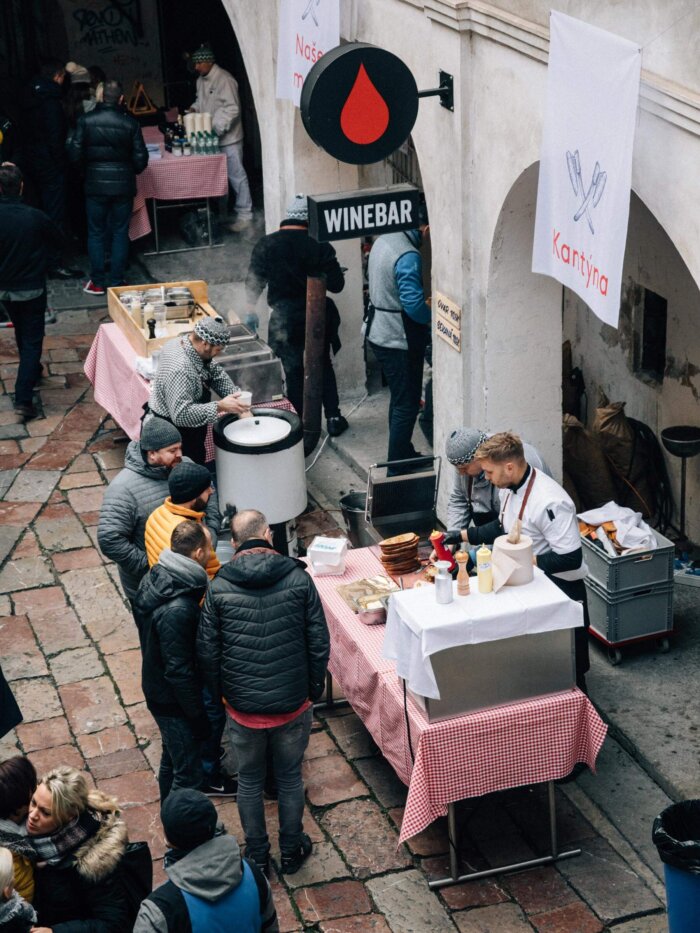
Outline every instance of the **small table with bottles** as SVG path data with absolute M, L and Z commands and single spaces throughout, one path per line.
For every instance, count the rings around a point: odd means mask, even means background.
M 143 131 L 144 141 L 151 145 L 158 143 L 161 147 L 161 158 L 150 160 L 146 169 L 137 178 L 137 192 L 134 202 L 129 232 L 130 239 L 134 240 L 153 231 L 156 249 L 144 255 L 172 253 L 213 247 L 221 244 L 213 244 L 212 217 L 210 199 L 226 196 L 228 192 L 228 179 L 225 153 L 212 153 L 211 140 L 209 146 L 210 154 L 182 155 L 185 146 L 178 146 L 178 153 L 165 151 L 163 135 L 157 127 L 144 127 Z M 161 250 L 158 217 L 160 211 L 185 206 L 194 206 L 198 203 L 204 204 L 206 211 L 208 242 L 206 246 L 181 247 Z M 150 198 L 153 203 L 153 225 L 150 220 L 146 202 Z

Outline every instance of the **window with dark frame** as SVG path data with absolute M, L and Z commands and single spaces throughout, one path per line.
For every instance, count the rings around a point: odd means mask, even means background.
M 634 371 L 638 374 L 659 383 L 663 381 L 666 362 L 667 300 L 650 289 L 643 289 L 643 300 L 640 310 L 642 314 L 637 316 L 638 325 L 635 343 L 636 347 Z

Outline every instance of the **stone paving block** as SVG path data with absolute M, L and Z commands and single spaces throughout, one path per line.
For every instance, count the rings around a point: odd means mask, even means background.
M 510 903 L 505 903 L 495 906 L 489 906 L 473 910 L 456 913 L 452 915 L 460 933 L 532 933 L 532 927 L 518 906 Z
M 42 448 L 47 442 L 48 438 L 44 436 L 39 436 L 35 437 L 30 437 L 19 440 L 22 451 L 32 455 Z
M 36 642 L 33 631 L 26 616 L 6 616 L 0 618 L 0 655 L 3 673 L 6 679 L 11 681 L 21 679 L 48 675 L 48 670 L 43 656 Z
M 16 727 L 17 736 L 22 744 L 25 752 L 29 753 L 34 751 L 71 743 L 71 737 L 65 717 L 61 716 L 30 723 L 22 723 Z
M 136 627 L 132 617 L 122 602 L 106 569 L 102 566 L 66 572 L 60 577 L 65 587 L 82 623 L 92 638 L 99 643 L 102 654 L 110 654 L 139 646 Z
M 59 696 L 49 678 L 37 678 L 33 679 L 13 682 L 13 692 L 22 712 L 25 723 L 36 722 L 63 714 Z
M 122 701 L 127 706 L 142 702 L 144 698 L 141 688 L 141 672 L 142 660 L 140 647 L 110 655 L 108 659 L 108 666 L 112 677 L 121 695 Z
M 447 818 L 438 818 L 424 830 L 405 842 L 407 847 L 413 854 L 421 856 L 435 856 L 448 852 L 449 845 L 447 833 Z M 388 811 L 389 816 L 396 827 L 400 831 L 404 813 L 404 807 L 397 807 Z
M 0 426 L 16 424 L 24 424 L 24 420 L 23 417 L 12 410 L 0 410 Z
M 598 838 L 587 841 L 580 856 L 560 862 L 558 866 L 561 873 L 598 916 L 607 921 L 621 919 L 631 914 L 657 909 L 662 905 L 652 892 L 605 840 Z
M 153 738 L 160 736 L 157 724 L 148 710 L 145 703 L 146 702 L 129 707 L 128 716 L 131 721 L 140 744 L 147 742 Z
M 93 511 L 87 511 L 80 514 L 80 518 L 84 525 L 89 526 L 98 526 L 100 519 L 100 510 L 95 510 Z
M 317 759 L 303 764 L 303 775 L 308 799 L 313 805 L 323 806 L 356 797 L 367 795 L 369 790 L 360 779 L 356 777 L 350 766 L 341 756 L 336 754 Z
M 78 749 L 72 743 L 34 751 L 30 757 L 38 773 L 39 777 L 56 767 L 65 765 L 73 767 L 82 772 L 85 768 L 85 763 Z
M 599 933 L 604 929 L 604 925 L 584 903 L 579 902 L 529 917 L 531 922 L 539 933 L 570 933 L 574 931 L 578 933 Z
M 50 362 L 49 369 L 52 375 L 63 375 L 77 373 L 82 373 L 83 369 L 83 363 L 75 359 L 74 361 Z
M 88 512 L 99 511 L 101 507 L 104 494 L 104 486 L 90 487 L 69 490 L 67 494 L 71 505 L 75 512 L 79 514 Z
M 31 452 L 24 452 L 20 451 L 15 453 L 0 455 L 0 469 L 7 470 L 21 467 L 28 461 L 31 456 Z M 14 440 L 12 443 L 16 443 Z
M 350 873 L 332 844 L 328 842 L 322 842 L 314 845 L 313 852 L 297 873 L 285 877 L 285 881 L 290 888 L 296 888 L 349 877 Z
M 88 640 L 74 611 L 65 605 L 62 608 L 45 612 L 30 610 L 30 622 L 45 654 L 49 657 L 65 650 L 81 648 L 88 646 Z
M 0 525 L 20 526 L 20 529 L 26 527 L 32 522 L 40 508 L 42 503 L 38 502 L 23 502 L 19 503 L 2 501 L 0 504 Z
M 76 473 L 88 473 L 95 470 L 95 461 L 92 455 L 88 453 L 82 453 L 74 460 L 64 473 L 64 476 Z
M 295 891 L 294 899 L 303 919 L 309 923 L 317 923 L 323 920 L 353 915 L 371 913 L 372 906 L 364 886 L 360 882 L 352 881 L 341 881 L 310 888 L 305 888 Z
M 0 572 L 0 593 L 7 593 L 52 584 L 54 580 L 51 565 L 47 558 L 41 557 L 15 559 L 10 560 Z
M 108 727 L 123 724 L 126 720 L 126 713 L 117 698 L 112 682 L 105 676 L 61 686 L 59 692 L 72 730 L 77 735 L 99 731 Z
M 13 439 L 25 437 L 27 436 L 27 431 L 24 423 L 10 423 L 12 424 L 0 425 L 0 439 Z
M 637 918 L 614 926 L 614 933 L 668 933 L 668 924 L 666 913 L 661 913 Z
M 28 434 L 32 437 L 46 436 L 51 434 L 58 426 L 62 419 L 62 415 L 52 415 L 47 417 L 36 419 L 27 423 L 27 428 Z
M 321 823 L 328 833 L 357 877 L 364 878 L 377 873 L 405 867 L 410 864 L 411 860 L 404 846 L 397 849 L 398 836 L 376 803 L 370 800 L 354 800 L 342 803 L 326 812 L 321 818 Z
M 132 747 L 89 759 L 87 763 L 90 770 L 98 782 L 102 780 L 115 777 L 132 772 L 146 770 L 148 766 L 143 754 L 138 748 Z
M 83 450 L 84 442 L 80 440 L 56 440 L 52 435 L 47 442 L 31 459 L 27 464 L 27 469 L 34 470 L 42 470 L 63 469 Z
M 19 746 L 15 730 L 13 729 L 0 739 L 0 760 L 4 761 L 8 758 L 23 753 Z
M 19 615 L 28 615 L 33 623 L 36 618 L 62 611 L 66 606 L 65 594 L 60 586 L 52 586 L 39 589 L 35 589 L 19 593 L 13 597 L 15 608 L 15 613 Z
M 62 511 L 59 518 L 45 518 L 43 514 L 39 517 L 34 527 L 41 546 L 48 551 L 77 549 L 90 546 L 91 542 L 77 517 L 70 511 L 66 512 Z
M 415 869 L 403 872 L 390 874 L 367 881 L 366 885 L 376 905 L 384 915 L 391 929 L 403 933 L 454 933 L 454 926 L 436 895 L 427 889 L 424 876 Z
M 295 933 L 302 930 L 302 924 L 298 919 L 292 906 L 288 893 L 282 884 L 271 876 L 270 883 L 272 894 L 276 909 L 280 933 Z
M 355 761 L 355 766 L 382 806 L 387 808 L 400 806 L 405 803 L 409 789 L 400 780 L 392 767 L 382 755 L 377 757 L 359 759 Z
M 144 754 L 147 760 L 149 765 L 156 775 L 158 774 L 162 753 L 162 740 L 158 738 L 154 737 L 149 743 L 142 748 Z
M 304 757 L 308 761 L 312 760 L 316 758 L 324 757 L 330 754 L 337 754 L 337 747 L 329 735 L 322 729 L 318 731 L 312 731 Z
M 59 488 L 63 490 L 69 490 L 77 488 L 102 485 L 103 481 L 97 469 L 92 471 L 67 473 L 62 478 L 59 484 Z
M 0 565 L 12 552 L 23 531 L 23 527 L 12 525 L 0 525 Z
M 122 445 L 114 446 L 111 442 L 109 447 L 103 450 L 96 452 L 94 456 L 99 466 L 104 470 L 119 469 L 123 468 L 126 449 L 127 445 Z
M 346 757 L 350 759 L 365 758 L 378 754 L 378 749 L 367 729 L 354 712 L 352 714 L 341 718 L 328 720 L 329 729 Z
M 502 887 L 509 892 L 525 911 L 529 915 L 551 910 L 577 901 L 577 895 L 567 884 L 554 866 L 547 865 L 504 876 L 501 880 Z
M 54 470 L 33 470 L 30 472 L 25 470 L 17 477 L 5 496 L 7 501 L 28 502 L 46 502 L 58 482 L 60 475 L 60 471 Z
M 128 829 L 130 841 L 146 841 L 149 845 L 152 858 L 157 859 L 162 857 L 166 850 L 166 845 L 160 817 L 160 806 L 159 801 L 147 804 L 131 807 L 124 810 L 123 816 Z
M 12 611 L 12 607 L 9 595 L 0 595 L 0 616 L 10 615 Z
M 100 553 L 94 548 L 88 548 L 87 547 L 71 551 L 59 552 L 55 552 L 52 557 L 52 562 L 57 573 L 63 573 L 67 571 L 97 566 L 101 566 L 103 562 Z
M 89 759 L 136 747 L 136 737 L 126 724 L 107 728 L 97 733 L 85 734 L 78 737 L 77 741 L 85 758 Z
M 16 453 L 20 450 L 17 440 L 8 439 L 0 441 L 0 455 L 4 455 Z M 7 398 L 7 396 L 0 396 L 0 399 Z
M 0 497 L 4 496 L 5 492 L 9 489 L 19 472 L 18 468 L 8 470 L 4 470 L 0 471 Z
M 324 933 L 392 933 L 384 918 L 379 914 L 371 914 L 369 915 L 361 915 L 353 917 L 347 917 L 321 923 L 319 929 Z
M 92 645 L 64 651 L 50 658 L 49 663 L 52 675 L 58 685 L 64 685 L 102 676 L 105 672 L 104 665 Z
M 159 800 L 159 789 L 153 773 L 150 769 L 127 773 L 116 777 L 98 781 L 98 787 L 106 793 L 116 797 L 122 809 L 127 809 Z
M 73 361 L 78 359 L 78 355 L 77 350 L 70 348 L 58 348 L 49 351 L 49 359 L 53 362 L 58 362 Z
M 36 537 L 33 531 L 29 528 L 15 548 L 13 552 L 13 558 L 17 559 L 27 557 L 40 557 L 41 554 Z

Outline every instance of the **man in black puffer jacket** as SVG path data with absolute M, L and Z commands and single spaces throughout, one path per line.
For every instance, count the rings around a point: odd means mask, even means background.
M 105 294 L 105 234 L 111 229 L 111 285 L 124 284 L 129 245 L 128 230 L 136 188 L 135 176 L 147 168 L 148 154 L 138 122 L 122 109 L 124 98 L 121 85 L 117 81 L 109 80 L 105 82 L 103 101 L 92 111 L 80 117 L 68 150 L 70 161 L 84 163 L 86 167 L 85 187 L 88 228 L 88 250 L 91 266 L 91 277 L 84 289 L 87 294 L 100 295 Z
M 200 753 L 200 743 L 209 736 L 210 726 L 203 703 L 202 683 L 195 664 L 195 646 L 200 607 L 209 581 L 205 568 L 212 542 L 207 528 L 199 523 L 184 520 L 173 531 L 171 547 L 162 551 L 158 562 L 142 580 L 133 603 L 134 617 L 138 628 L 142 652 L 142 688 L 148 708 L 156 721 L 162 736 L 162 753 L 158 779 L 162 803 L 173 788 L 203 789 L 204 778 Z
M 301 769 L 312 720 L 311 704 L 322 694 L 329 653 L 329 634 L 319 595 L 302 562 L 282 555 L 272 548 L 272 534 L 265 517 L 259 511 L 247 510 L 234 515 L 231 526 L 236 553 L 211 582 L 203 608 L 197 639 L 197 655 L 207 686 L 213 696 L 223 696 L 229 717 L 228 724 L 239 767 L 238 808 L 246 839 L 246 856 L 268 873 L 270 847 L 265 820 L 263 793 L 268 745 L 271 750 L 278 790 L 279 834 L 282 873 L 294 874 L 311 852 L 311 840 L 303 831 L 304 790 Z

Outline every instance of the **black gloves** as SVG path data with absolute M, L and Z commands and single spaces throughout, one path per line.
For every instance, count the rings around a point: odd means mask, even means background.
M 461 529 L 454 529 L 446 531 L 444 536 L 443 543 L 446 545 L 458 545 L 462 543 Z

